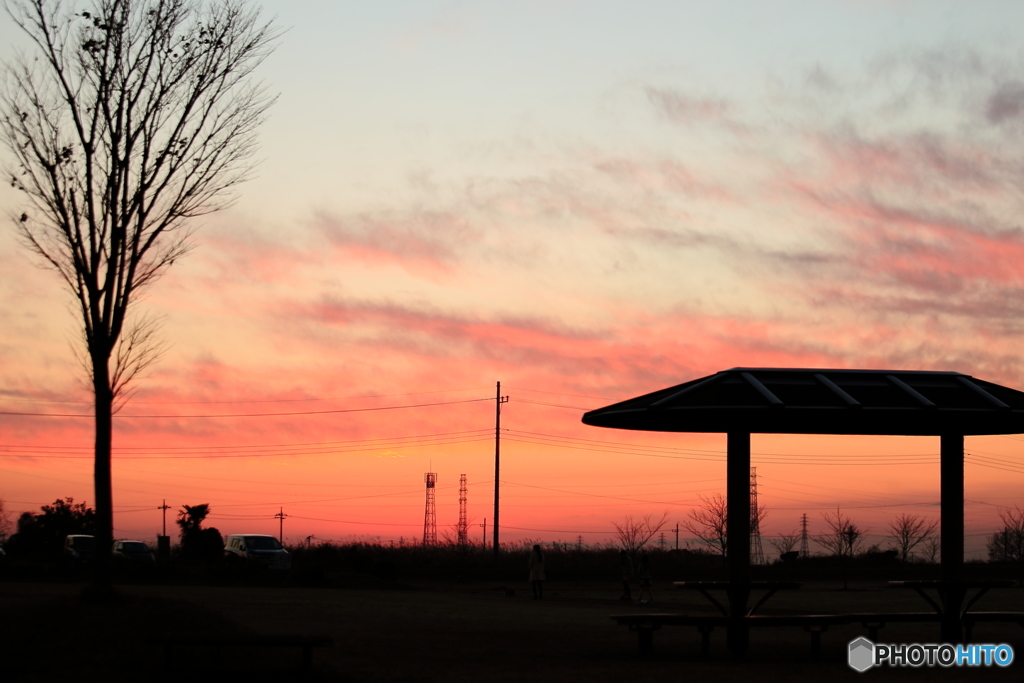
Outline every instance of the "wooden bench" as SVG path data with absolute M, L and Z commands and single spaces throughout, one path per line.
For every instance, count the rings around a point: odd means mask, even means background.
M 332 638 L 324 636 L 269 635 L 228 634 L 224 635 L 187 635 L 166 637 L 158 641 L 164 648 L 165 665 L 173 667 L 172 653 L 175 647 L 207 648 L 213 651 L 216 661 L 219 661 L 221 650 L 249 647 L 258 648 L 280 647 L 289 648 L 302 648 L 302 661 L 301 670 L 305 672 L 310 670 L 312 662 L 312 649 L 319 647 L 329 647 L 333 645 Z M 244 677 L 246 672 L 240 672 L 240 676 Z
M 854 624 L 859 624 L 868 630 L 871 639 L 876 639 L 878 631 L 889 623 L 938 622 L 942 617 L 934 612 L 921 613 L 866 613 L 807 615 L 754 615 L 741 618 L 743 623 L 752 628 L 771 627 L 801 627 L 811 635 L 811 655 L 815 660 L 821 657 L 821 634 L 831 626 Z M 728 627 L 736 619 L 722 615 L 697 615 L 663 613 L 659 614 L 632 614 L 614 615 L 610 617 L 619 624 L 628 626 L 629 630 L 637 632 L 640 654 L 648 654 L 653 649 L 653 632 L 665 626 L 695 626 L 701 635 L 701 652 L 704 657 L 710 656 L 710 636 L 715 627 Z

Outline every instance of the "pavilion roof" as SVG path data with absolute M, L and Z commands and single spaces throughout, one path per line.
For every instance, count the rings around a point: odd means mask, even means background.
M 784 368 L 734 368 L 585 413 L 583 423 L 596 426 L 651 431 L 877 435 L 1004 434 L 1024 433 L 1024 392 L 955 372 Z

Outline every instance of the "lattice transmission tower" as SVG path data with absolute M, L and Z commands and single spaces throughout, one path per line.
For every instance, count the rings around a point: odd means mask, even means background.
M 751 564 L 757 564 L 761 565 L 765 564 L 762 543 L 759 526 L 760 515 L 758 507 L 757 484 L 756 467 L 750 467 L 750 560 Z
M 423 537 L 423 546 L 429 546 L 436 545 L 437 541 L 435 504 L 435 486 L 437 478 L 437 473 L 429 472 L 425 473 L 426 493 L 426 498 Z
M 800 558 L 806 558 L 809 556 L 809 543 L 808 530 L 807 515 L 805 512 L 802 516 L 801 525 L 801 535 Z
M 467 477 L 465 473 L 460 476 L 459 503 L 459 511 L 458 534 L 457 542 L 460 547 L 465 547 L 468 543 L 467 499 Z

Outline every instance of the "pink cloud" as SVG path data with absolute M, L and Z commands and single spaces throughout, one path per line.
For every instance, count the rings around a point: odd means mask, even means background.
M 671 90 L 648 87 L 646 93 L 648 100 L 662 116 L 673 123 L 684 124 L 690 124 L 708 122 L 720 122 L 726 120 L 732 108 L 729 102 L 720 98 L 706 98 L 694 97 L 686 94 Z
M 316 218 L 317 225 L 332 247 L 345 256 L 372 266 L 396 265 L 411 273 L 430 280 L 445 279 L 452 274 L 462 258 L 462 249 L 480 239 L 480 231 L 472 226 L 464 216 L 446 212 L 421 211 L 402 216 L 363 214 L 343 220 L 320 212 Z

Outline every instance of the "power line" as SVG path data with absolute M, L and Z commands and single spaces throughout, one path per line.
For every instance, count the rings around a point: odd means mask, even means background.
M 480 398 L 455 401 L 365 408 L 337 409 L 332 410 L 267 413 L 198 414 L 188 415 L 124 415 L 119 413 L 112 416 L 117 418 L 166 419 L 223 418 L 290 416 L 320 415 L 359 412 L 367 412 L 450 405 L 478 402 L 492 400 L 488 398 Z M 43 417 L 81 418 L 92 418 L 93 414 L 65 414 L 0 411 L 0 415 Z
M 255 452 L 256 448 L 232 447 L 207 447 L 218 451 L 195 448 L 182 449 L 184 453 L 166 454 L 161 450 L 132 454 L 121 454 L 116 452 L 123 449 L 114 449 L 114 460 L 193 459 L 249 458 L 308 455 L 318 455 L 432 447 L 489 441 L 492 437 L 488 434 L 480 434 L 461 438 L 441 438 L 416 441 L 399 440 L 395 441 L 372 440 L 334 443 L 347 443 L 351 445 L 339 447 L 330 447 L 327 443 L 322 448 L 294 450 L 280 449 L 276 450 L 272 449 Z M 35 453 L 39 449 L 31 447 L 8 447 L 0 446 L 0 458 L 37 457 L 52 459 L 93 459 L 90 449 L 75 447 L 68 448 L 80 454 L 64 454 L 59 451 L 42 453 Z M 234 452 L 224 453 L 219 449 L 244 449 L 251 452 Z
M 536 393 L 585 398 L 593 398 L 605 401 L 613 400 L 607 397 L 596 395 L 587 395 L 570 393 L 546 391 L 544 390 L 529 389 L 520 387 L 512 387 L 506 386 L 506 389 L 509 389 L 517 391 L 526 391 Z
M 585 412 L 590 410 L 593 408 L 585 408 L 577 406 L 573 406 L 543 402 L 522 398 L 517 398 L 517 402 L 552 407 L 561 408 L 584 411 Z
M 491 429 L 478 429 L 450 432 L 367 439 L 356 439 L 320 442 L 304 442 L 269 444 L 257 444 L 222 446 L 213 445 L 207 446 L 170 446 L 155 448 L 151 446 L 114 446 L 113 451 L 151 451 L 155 452 L 174 451 L 182 451 L 203 452 L 211 450 L 248 450 L 272 448 L 291 448 L 305 446 L 321 446 L 325 447 L 340 444 L 371 444 L 377 442 L 394 442 L 417 439 L 436 439 L 444 437 L 472 435 L 491 434 Z M 46 449 L 70 451 L 92 452 L 93 446 L 26 446 L 15 444 L 0 444 L 0 448 L 31 448 L 37 450 Z
M 385 394 L 356 395 L 341 397 L 315 397 L 288 399 L 251 399 L 217 400 L 156 401 L 136 400 L 130 401 L 134 405 L 175 405 L 198 404 L 247 404 L 301 402 L 350 400 L 404 396 L 425 395 L 443 393 L 453 393 L 463 391 L 476 391 L 487 388 L 478 386 L 459 389 L 453 389 L 417 392 L 410 392 Z M 88 400 L 82 401 L 0 397 L 0 401 L 23 402 L 46 404 L 77 404 L 92 405 L 94 401 Z

